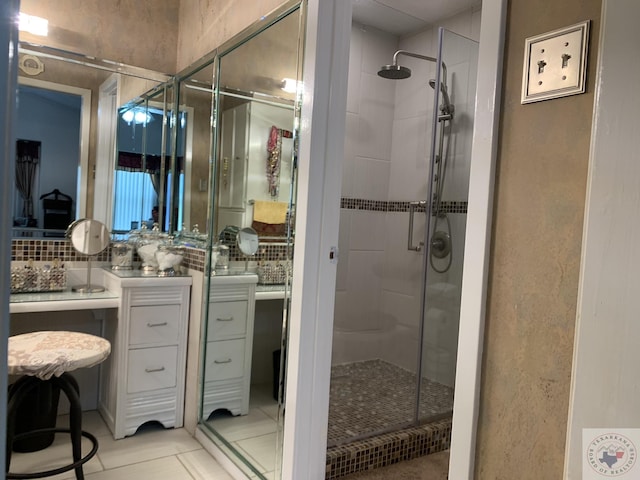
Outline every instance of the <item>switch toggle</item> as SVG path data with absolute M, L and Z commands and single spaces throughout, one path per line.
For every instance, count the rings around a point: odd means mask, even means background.
M 585 93 L 586 65 L 588 42 L 589 20 L 575 25 L 526 39 L 524 60 L 522 94 L 521 103 L 528 103 L 575 94 Z
M 540 60 L 539 62 L 538 60 L 538 74 L 542 74 L 544 71 L 544 67 L 546 66 L 546 62 L 544 60 Z

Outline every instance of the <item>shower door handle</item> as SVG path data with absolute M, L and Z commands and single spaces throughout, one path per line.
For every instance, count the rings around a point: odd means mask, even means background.
M 409 218 L 408 241 L 407 246 L 408 250 L 413 251 L 419 252 L 425 244 L 422 240 L 419 244 L 415 246 L 413 244 L 413 232 L 414 214 L 417 207 L 426 207 L 427 201 L 415 201 L 409 203 Z

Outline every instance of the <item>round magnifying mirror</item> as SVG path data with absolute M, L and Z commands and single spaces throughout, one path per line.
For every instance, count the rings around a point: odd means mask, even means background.
M 83 219 L 75 222 L 70 226 L 70 239 L 75 250 L 84 255 L 97 255 L 106 249 L 109 244 L 110 240 L 109 232 L 105 225 L 98 221 L 90 219 Z
M 91 257 L 100 253 L 106 249 L 110 242 L 109 232 L 105 225 L 98 221 L 90 219 L 81 219 L 72 223 L 67 231 L 67 235 L 70 240 L 72 245 L 77 252 L 88 256 L 87 263 L 87 284 L 73 287 L 72 290 L 81 293 L 92 293 L 104 291 L 104 287 L 91 285 Z
M 236 238 L 238 247 L 242 253 L 248 256 L 252 256 L 257 252 L 259 241 L 257 232 L 253 228 L 247 227 L 239 231 Z

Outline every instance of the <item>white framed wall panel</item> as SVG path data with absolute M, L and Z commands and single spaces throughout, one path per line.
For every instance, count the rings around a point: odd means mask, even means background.
M 640 4 L 635 0 L 604 0 L 603 4 L 587 191 L 578 302 L 564 478 L 574 480 L 582 479 L 582 428 L 640 428 L 640 412 L 637 407 L 640 382 L 638 377 L 640 325 L 638 321 L 640 278 L 636 271 L 640 261 L 640 225 L 637 214 L 640 203 L 640 144 L 638 116 L 640 97 L 637 93 L 640 63 L 629 59 L 637 58 L 637 47 L 640 43 L 640 31 L 637 27 L 637 20 L 640 16 Z

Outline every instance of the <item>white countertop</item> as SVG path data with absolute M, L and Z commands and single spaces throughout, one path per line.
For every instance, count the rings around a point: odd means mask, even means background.
M 267 285 L 257 284 L 256 289 L 255 300 L 260 300 L 284 299 L 285 293 L 285 285 Z
M 93 293 L 80 293 L 72 291 L 72 287 L 86 284 L 86 269 L 78 268 L 67 269 L 67 289 L 60 292 L 20 293 L 10 295 L 10 313 L 18 313 L 81 310 L 94 310 L 112 308 L 118 308 L 120 301 L 119 293 L 107 289 L 103 292 Z M 108 268 L 92 268 L 91 285 L 106 286 L 107 282 L 105 276 L 112 275 L 121 279 L 122 286 L 160 286 L 169 284 L 178 285 L 192 285 L 192 280 L 191 276 L 160 277 L 156 275 L 145 275 L 139 270 L 121 270 L 115 271 Z
M 119 305 L 119 296 L 115 293 L 107 291 L 96 293 L 80 293 L 71 291 L 71 288 L 61 292 L 27 293 L 10 294 L 10 313 L 44 312 L 49 311 L 61 311 L 94 309 L 117 308 Z
M 192 285 L 192 278 L 190 275 L 160 276 L 156 273 L 148 274 L 139 269 L 123 270 L 113 270 L 105 266 L 102 270 L 104 275 L 111 275 L 119 278 L 121 283 L 122 287 L 136 286 L 137 287 L 171 285 Z

